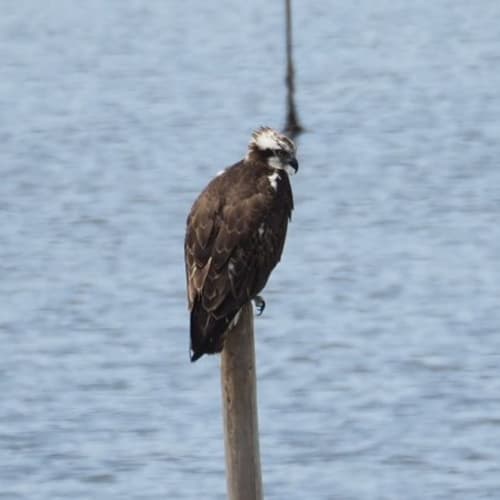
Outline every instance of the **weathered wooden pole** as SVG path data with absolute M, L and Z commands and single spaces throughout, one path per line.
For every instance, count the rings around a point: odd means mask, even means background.
M 298 115 L 296 110 L 294 94 L 295 93 L 294 74 L 294 69 L 292 53 L 292 25 L 291 0 L 285 0 L 286 8 L 286 45 L 287 67 L 286 75 L 287 95 L 287 115 L 285 127 L 285 132 L 287 133 L 293 138 L 303 130 L 298 118 Z
M 255 354 L 253 324 L 253 309 L 251 303 L 247 303 L 242 309 L 237 324 L 227 335 L 221 357 L 221 374 L 225 440 L 226 472 L 228 495 L 228 500 L 262 500 L 262 487 L 259 442 L 256 379 Z

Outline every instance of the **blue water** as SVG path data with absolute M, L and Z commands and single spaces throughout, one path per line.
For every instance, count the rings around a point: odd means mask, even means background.
M 112 1 L 3 2 L 0 34 L 0 499 L 225 499 L 224 459 L 218 357 L 205 357 L 195 364 L 188 362 L 188 321 L 182 248 L 185 218 L 195 196 L 217 171 L 243 157 L 252 129 L 263 124 L 282 127 L 284 116 L 283 2 L 174 2 Z M 256 322 L 262 467 L 266 499 L 384 500 L 495 499 L 500 496 L 500 34 L 498 1 L 341 1 L 294 2 L 298 113 L 308 131 L 298 139 L 300 172 L 293 180 L 296 206 L 284 255 L 265 292 L 267 309 Z

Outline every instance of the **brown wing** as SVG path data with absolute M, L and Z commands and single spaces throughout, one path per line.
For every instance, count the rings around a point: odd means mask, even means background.
M 265 205 L 264 195 L 257 194 L 234 205 L 230 204 L 221 207 L 208 191 L 196 203 L 189 217 L 185 243 L 187 285 L 189 307 L 191 311 L 196 300 L 201 300 L 203 307 L 216 315 L 221 315 L 241 300 L 248 301 L 258 290 L 253 293 L 255 262 L 252 258 L 257 242 L 255 237 L 262 222 Z M 223 303 L 226 307 L 218 311 Z
M 192 309 L 195 299 L 200 296 L 209 270 L 211 265 L 213 243 L 218 230 L 219 209 L 219 205 L 218 201 L 209 190 L 205 190 L 196 201 L 188 217 L 185 241 L 185 257 L 189 311 Z

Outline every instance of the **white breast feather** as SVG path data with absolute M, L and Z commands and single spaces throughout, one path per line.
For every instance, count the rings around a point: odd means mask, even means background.
M 268 178 L 272 188 L 277 192 L 278 182 L 281 179 L 278 172 L 274 172 L 274 173 L 268 176 Z

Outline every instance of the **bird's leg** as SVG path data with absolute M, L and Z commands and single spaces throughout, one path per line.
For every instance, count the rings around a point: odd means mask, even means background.
M 257 315 L 258 316 L 262 315 L 266 305 L 265 301 L 262 296 L 258 295 L 253 298 L 253 301 L 256 309 Z

